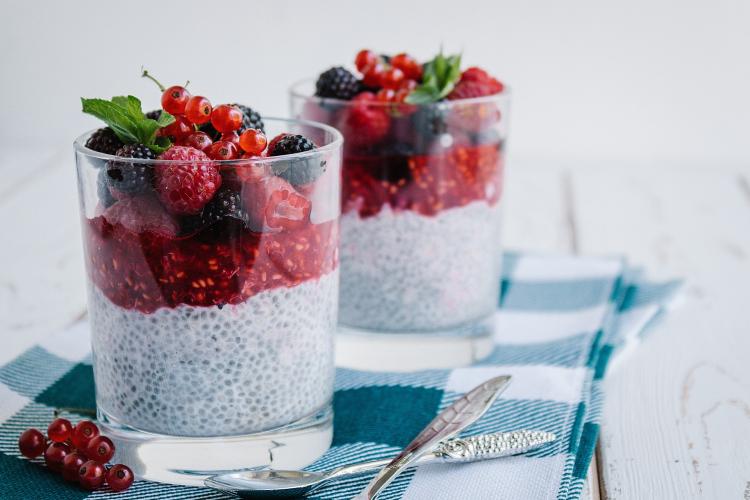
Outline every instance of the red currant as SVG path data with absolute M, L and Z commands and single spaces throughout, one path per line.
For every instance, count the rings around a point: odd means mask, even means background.
M 419 80 L 422 75 L 422 66 L 413 58 L 405 53 L 401 53 L 392 57 L 391 62 L 390 60 L 392 66 L 401 70 L 408 79 Z
M 398 68 L 392 67 L 384 72 L 381 76 L 381 86 L 385 88 L 392 89 L 398 89 L 401 83 L 405 78 L 404 72 Z
M 50 440 L 54 442 L 64 442 L 70 438 L 73 428 L 71 422 L 63 418 L 57 418 L 50 423 L 47 430 L 47 434 Z
M 363 82 L 365 86 L 372 88 L 376 88 L 381 86 L 381 77 L 384 71 L 384 66 L 377 61 L 375 64 L 365 69 L 363 73 Z
M 212 106 L 209 100 L 202 96 L 194 96 L 189 98 L 185 107 L 185 115 L 190 122 L 197 125 L 207 123 L 210 119 L 212 111 Z
M 115 452 L 115 447 L 112 441 L 108 437 L 99 435 L 90 440 L 85 449 L 86 456 L 90 459 L 100 463 L 107 463 L 113 456 Z
M 355 65 L 358 71 L 363 72 L 367 68 L 373 65 L 378 62 L 378 57 L 372 50 L 363 49 L 356 54 L 355 61 Z
M 235 146 L 239 147 L 240 135 L 236 132 L 232 131 L 227 133 L 222 134 L 220 140 L 233 143 Z
M 54 471 L 60 471 L 62 468 L 64 459 L 71 451 L 70 446 L 64 443 L 52 442 L 45 450 L 44 455 L 45 462 L 50 469 Z
M 187 103 L 191 96 L 189 92 L 182 86 L 171 86 L 163 92 L 161 99 L 162 108 L 171 114 L 176 115 L 181 115 L 185 113 Z
M 238 148 L 233 143 L 226 141 L 218 141 L 211 145 L 206 152 L 209 158 L 216 160 L 227 160 L 236 159 L 238 156 Z
M 18 441 L 19 451 L 28 458 L 32 459 L 38 457 L 45 451 L 47 444 L 43 434 L 36 429 L 30 428 L 23 432 L 20 436 Z
M 247 153 L 254 155 L 260 155 L 267 146 L 267 138 L 262 131 L 255 129 L 248 129 L 240 136 L 240 147 Z
M 400 88 L 401 89 L 405 89 L 410 91 L 416 88 L 418 85 L 417 81 L 412 79 L 406 79 L 401 83 Z
M 112 491 L 117 492 L 126 490 L 131 486 L 134 480 L 134 476 L 132 470 L 127 466 L 120 464 L 115 464 L 106 474 L 106 480 Z
M 231 132 L 240 128 L 242 124 L 243 114 L 239 109 L 233 106 L 222 104 L 213 109 L 210 119 L 211 119 L 211 123 L 216 130 L 221 133 Z
M 199 150 L 204 151 L 213 143 L 212 139 L 206 133 L 202 132 L 194 132 L 189 135 L 182 140 L 182 145 L 192 147 Z
M 194 125 L 186 118 L 182 116 L 176 116 L 174 122 L 160 130 L 160 135 L 170 137 L 177 141 L 179 141 L 196 131 Z
M 393 102 L 395 97 L 396 93 L 393 89 L 387 88 L 383 88 L 376 93 L 376 100 L 384 103 Z
M 71 440 L 74 447 L 80 450 L 85 450 L 90 440 L 99 435 L 100 432 L 97 426 L 92 422 L 88 420 L 82 420 L 76 424 L 71 437 Z
M 105 482 L 106 470 L 102 464 L 98 463 L 93 460 L 89 460 L 80 467 L 78 473 L 78 480 L 80 485 L 84 488 L 90 490 L 95 490 Z
M 76 482 L 78 481 L 78 475 L 80 467 L 88 460 L 82 453 L 76 451 L 66 455 L 62 462 L 62 472 L 63 478 L 69 481 Z

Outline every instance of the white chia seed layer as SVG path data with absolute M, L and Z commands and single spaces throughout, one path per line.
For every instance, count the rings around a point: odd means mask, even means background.
M 394 332 L 426 332 L 460 327 L 485 318 L 497 308 L 499 294 L 501 254 L 499 240 L 500 213 L 499 204 L 491 206 L 482 200 L 463 206 L 442 211 L 435 216 L 426 216 L 410 211 L 395 212 L 387 205 L 375 216 L 362 218 L 355 212 L 349 212 L 341 217 L 341 292 L 339 318 L 340 324 L 356 328 Z
M 182 305 L 172 309 L 160 309 L 151 314 L 121 308 L 110 301 L 94 285 L 90 286 L 90 304 L 97 402 L 100 409 L 121 423 L 145 431 L 171 435 L 192 436 L 240 435 L 270 429 L 296 421 L 324 407 L 331 400 L 334 374 L 333 355 L 333 333 L 335 329 L 338 293 L 338 275 L 337 271 L 291 288 L 280 288 L 259 293 L 241 304 L 207 308 Z

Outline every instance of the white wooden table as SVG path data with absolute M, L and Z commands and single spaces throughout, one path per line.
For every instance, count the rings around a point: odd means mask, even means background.
M 547 164 L 539 165 L 511 161 L 506 186 L 506 241 L 508 248 L 593 254 L 625 254 L 633 263 L 645 265 L 654 277 L 684 277 L 687 282 L 684 305 L 667 319 L 606 381 L 607 398 L 596 464 L 590 474 L 587 498 L 630 499 L 712 498 L 750 500 L 750 257 L 750 171 L 672 167 Z M 0 151 L 0 225 L 3 235 L 0 253 L 0 331 L 3 341 L 0 364 L 12 358 L 42 337 L 73 322 L 85 313 L 84 274 L 72 151 L 36 151 L 32 159 L 17 150 Z

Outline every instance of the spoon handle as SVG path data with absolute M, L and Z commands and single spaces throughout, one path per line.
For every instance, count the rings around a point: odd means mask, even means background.
M 467 462 L 491 459 L 520 454 L 540 447 L 555 440 L 555 433 L 536 430 L 517 430 L 517 431 L 486 434 L 460 438 L 451 438 L 441 442 L 429 453 L 423 456 L 411 465 L 414 466 L 434 463 L 455 462 Z M 390 462 L 390 458 L 374 461 L 342 466 L 327 472 L 325 481 L 370 472 L 381 468 Z

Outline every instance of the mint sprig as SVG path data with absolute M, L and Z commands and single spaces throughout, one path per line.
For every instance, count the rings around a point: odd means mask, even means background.
M 156 137 L 159 129 L 174 122 L 175 117 L 163 110 L 157 120 L 147 118 L 143 112 L 140 100 L 133 96 L 115 96 L 109 101 L 102 99 L 93 99 L 81 98 L 83 112 L 94 116 L 105 122 L 122 142 L 126 144 L 143 144 L 153 151 L 158 154 L 168 149 L 171 144 L 166 137 Z
M 442 51 L 435 58 L 424 65 L 423 72 L 423 82 L 413 90 L 406 98 L 406 102 L 410 104 L 425 104 L 439 101 L 448 95 L 453 90 L 461 75 L 460 64 L 461 66 L 461 55 L 444 56 Z

